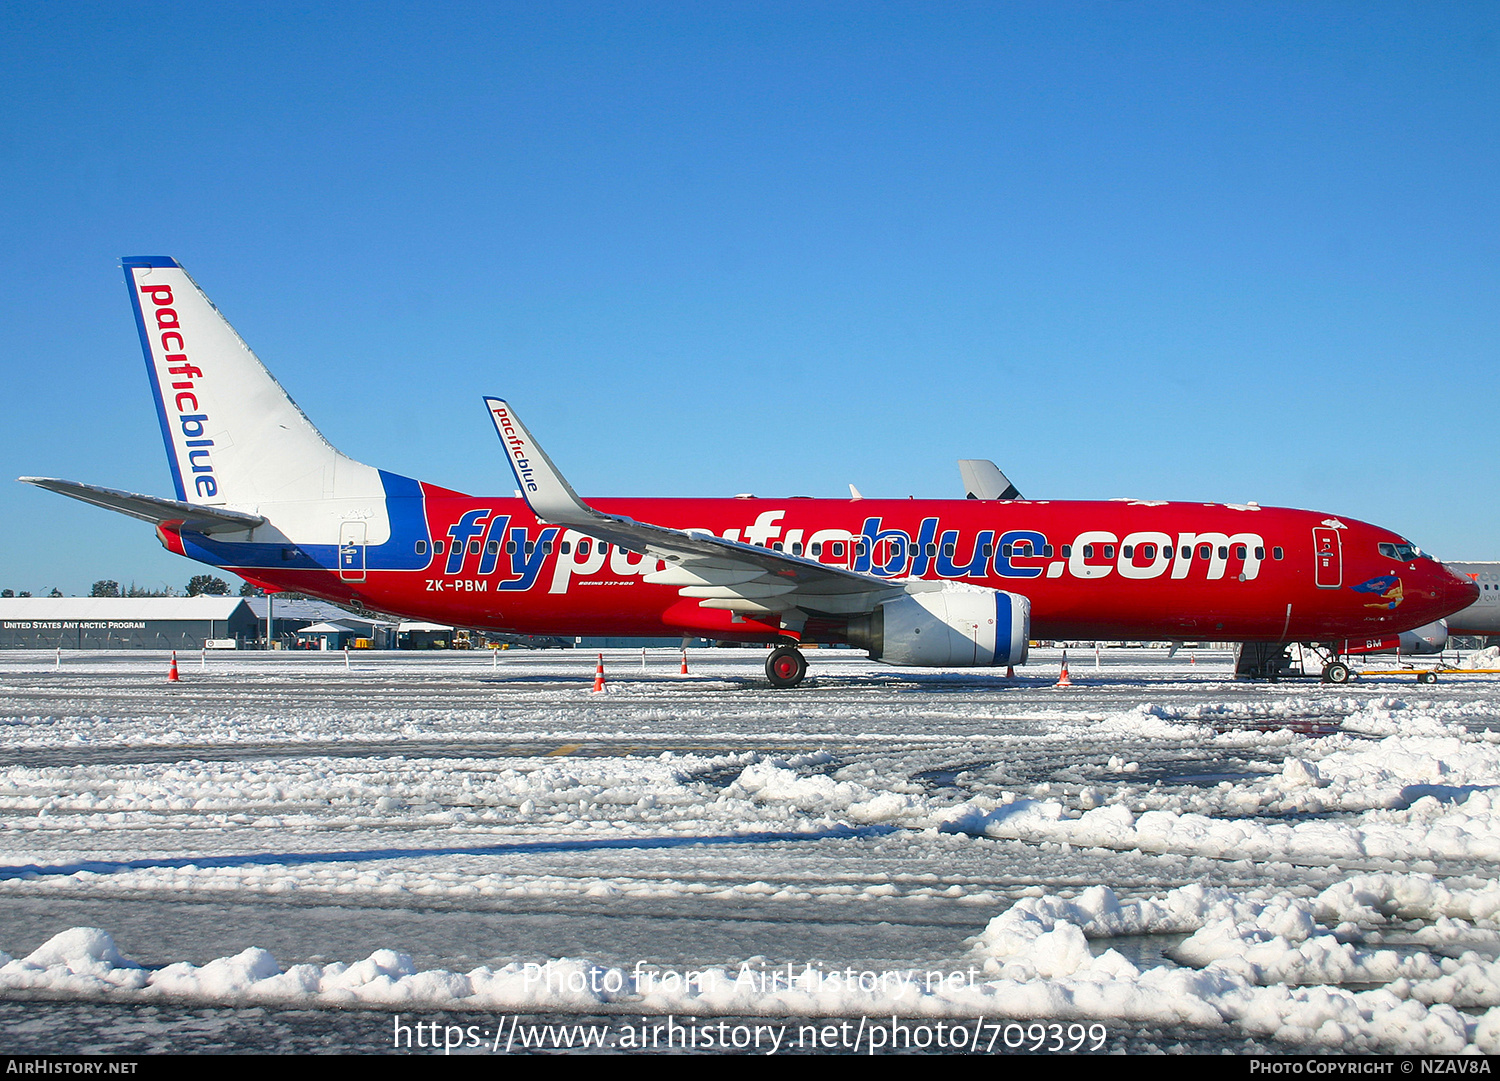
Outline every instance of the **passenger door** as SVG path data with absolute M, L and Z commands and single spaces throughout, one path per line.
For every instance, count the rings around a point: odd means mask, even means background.
M 366 545 L 366 523 L 362 521 L 346 521 L 341 524 L 339 550 L 339 572 L 342 580 L 361 583 L 366 577 L 365 549 Z
M 1313 528 L 1315 551 L 1315 584 L 1320 588 L 1340 588 L 1342 580 L 1342 567 L 1341 540 L 1337 529 L 1323 527 Z

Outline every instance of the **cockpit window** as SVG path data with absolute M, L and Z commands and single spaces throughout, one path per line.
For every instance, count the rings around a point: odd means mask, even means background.
M 1404 562 L 1415 560 L 1423 555 L 1419 548 L 1406 542 L 1393 543 L 1387 542 L 1382 542 L 1377 546 L 1381 555 Z

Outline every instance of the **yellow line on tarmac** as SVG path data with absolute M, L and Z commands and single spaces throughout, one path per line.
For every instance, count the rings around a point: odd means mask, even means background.
M 1473 674 L 1500 674 L 1500 669 L 1462 669 L 1442 667 L 1434 669 L 1419 669 L 1411 668 L 1405 669 L 1371 670 L 1365 669 L 1357 670 L 1360 675 L 1388 675 L 1392 676 L 1407 675 L 1414 675 L 1428 671 L 1448 675 Z
M 548 757 L 555 756 L 563 756 L 570 755 L 579 749 L 583 745 L 574 743 L 572 744 L 566 744 L 546 753 L 544 756 Z

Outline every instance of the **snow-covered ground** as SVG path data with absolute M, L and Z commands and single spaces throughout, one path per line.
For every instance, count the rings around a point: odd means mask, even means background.
M 1225 652 L 1104 649 L 1071 653 L 1073 688 L 1056 689 L 1057 652 L 1039 649 L 1014 680 L 983 672 L 893 670 L 845 650 L 812 652 L 809 681 L 792 692 L 768 688 L 758 650 L 694 650 L 686 677 L 673 651 L 607 651 L 608 694 L 591 694 L 594 653 L 392 654 L 216 654 L 180 657 L 182 683 L 168 683 L 162 653 L 0 653 L 0 996 L 0 1050 L 159 1049 L 207 1016 L 329 1017 L 356 1006 L 371 1049 L 388 1049 L 405 1020 L 435 1018 L 488 1039 L 518 1014 L 600 1018 L 616 1039 L 643 1015 L 771 1021 L 892 1018 L 998 1051 L 1052 1036 L 1080 1050 L 1165 1047 L 1500 1052 L 1500 676 L 1446 676 L 1435 687 L 1387 676 L 1332 689 L 1314 682 L 1234 683 Z M 132 1009 L 129 1037 L 99 1037 L 99 1021 Z M 165 1042 L 139 1042 L 139 1011 L 148 1007 Z

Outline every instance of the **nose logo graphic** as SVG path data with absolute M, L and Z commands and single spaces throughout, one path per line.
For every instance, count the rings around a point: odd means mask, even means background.
M 1366 607 L 1384 609 L 1394 609 L 1403 602 L 1403 590 L 1401 580 L 1398 576 L 1386 575 L 1372 578 L 1362 583 L 1350 587 L 1353 591 L 1377 595 L 1378 600 L 1365 604 Z

